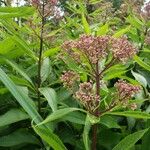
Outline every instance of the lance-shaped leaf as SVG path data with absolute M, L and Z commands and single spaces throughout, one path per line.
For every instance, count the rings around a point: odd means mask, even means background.
M 91 32 L 90 26 L 89 25 L 84 14 L 82 14 L 82 22 L 84 29 L 84 30 L 86 34 L 90 34 Z
M 1 7 L 0 10 L 0 19 L 3 19 L 17 17 L 24 17 L 29 16 L 33 14 L 35 10 L 33 7 Z
M 77 108 L 62 108 L 64 109 L 60 109 L 54 112 L 47 117 L 44 121 L 37 125 L 41 125 L 55 120 L 62 118 L 68 114 L 74 111 L 79 111 L 86 112 L 84 110 Z
M 57 100 L 56 91 L 55 93 L 54 89 L 46 87 L 45 88 L 41 88 L 39 89 L 40 91 L 44 96 L 47 100 L 49 105 L 53 111 L 53 112 L 57 110 Z
M 139 64 L 140 66 L 149 71 L 150 71 L 150 65 L 146 64 L 142 59 L 141 61 L 141 58 L 136 55 L 134 57 L 135 62 Z
M 27 93 L 25 93 L 14 84 L 13 82 L 1 68 L 0 69 L 0 79 L 8 89 L 11 93 L 16 99 L 24 109 L 29 115 L 36 124 L 37 124 L 43 121 L 43 120 L 39 113 L 38 113 L 35 105 L 31 98 L 27 97 L 29 96 L 25 94 Z M 66 149 L 64 145 L 57 135 L 56 135 L 53 133 L 52 132 L 49 125 L 43 125 L 41 126 L 42 130 L 46 130 L 47 134 L 49 135 L 50 139 L 54 139 L 53 140 L 49 140 L 49 144 L 54 150 L 58 150 L 57 148 L 59 147 L 59 150 L 67 150 Z
M 29 115 L 28 115 L 24 112 L 19 109 L 13 109 L 9 110 L 9 111 L 2 115 L 0 115 L 0 121 L 1 119 L 0 123 L 0 127 L 3 126 L 5 126 L 19 121 L 24 120 L 29 118 Z
M 142 119 L 150 119 L 150 114 L 144 112 L 136 111 L 124 111 L 122 112 L 109 112 L 105 114 L 107 114 L 120 116 L 131 117 Z
M 115 150 L 128 150 L 133 146 L 134 146 L 136 142 L 140 139 L 141 139 L 141 137 L 150 129 L 148 128 L 143 130 L 142 130 L 129 135 L 126 137 L 118 144 L 112 149 Z

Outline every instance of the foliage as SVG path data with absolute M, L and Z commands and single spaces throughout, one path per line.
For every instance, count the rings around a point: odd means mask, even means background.
M 97 149 L 108 150 L 126 150 L 130 149 L 139 150 L 147 150 L 147 145 L 150 137 L 149 130 L 150 109 L 149 98 L 150 80 L 149 76 L 150 68 L 150 59 L 149 55 L 150 51 L 150 24 L 149 3 L 141 10 L 142 3 L 136 0 L 136 2 L 128 0 L 120 1 L 113 0 L 113 3 L 106 0 L 94 0 L 84 1 L 72 0 L 68 1 L 60 0 L 61 1 L 53 0 L 48 1 L 28 0 L 24 6 L 18 7 L 12 7 L 11 1 L 0 2 L 1 7 L 0 10 L 0 121 L 0 150 L 11 149 L 15 150 L 20 149 L 24 150 L 28 149 L 83 150 L 90 150 L 93 142 L 93 126 L 97 125 L 97 141 L 96 143 Z M 94 41 L 102 37 L 108 37 L 115 40 L 116 44 L 121 39 L 126 40 L 125 44 L 130 45 L 130 53 L 135 46 L 137 50 L 136 55 L 133 50 L 132 56 L 128 59 L 124 61 L 123 57 L 117 57 L 118 61 L 110 64 L 113 60 L 113 49 L 116 45 L 108 53 L 107 57 L 101 53 L 101 59 L 98 65 L 98 69 L 102 72 L 100 80 L 100 89 L 97 88 L 94 71 L 96 66 L 94 57 L 84 57 L 87 51 L 81 51 L 90 43 L 81 43 L 82 37 L 91 37 L 96 39 Z M 79 94 L 75 94 L 78 90 L 82 91 L 83 83 L 88 83 L 92 84 L 92 96 L 95 96 L 93 92 L 97 91 L 95 99 L 101 98 L 100 103 L 94 103 L 95 108 L 88 107 L 81 100 Z M 116 94 L 118 89 L 115 89 L 121 85 L 128 85 L 130 89 L 135 90 L 133 87 L 140 87 L 133 97 L 131 92 L 123 101 L 117 102 L 117 96 L 121 93 Z M 62 76 L 70 70 L 71 76 L 66 84 L 62 83 Z M 67 40 L 71 42 L 71 47 L 64 47 Z M 94 48 L 100 45 L 89 45 Z M 123 49 L 124 45 L 118 46 Z M 115 83 L 119 80 L 118 84 Z

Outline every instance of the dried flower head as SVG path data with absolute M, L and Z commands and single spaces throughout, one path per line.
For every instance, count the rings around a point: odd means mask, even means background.
M 73 85 L 74 87 L 75 82 L 79 81 L 80 79 L 79 75 L 72 71 L 66 71 L 68 72 L 64 72 L 64 74 L 60 77 L 62 78 L 60 78 L 63 83 L 64 87 L 68 88 L 68 89 L 72 90 Z
M 127 38 L 123 37 L 122 38 L 114 39 L 112 41 L 112 50 L 114 57 L 115 58 L 120 61 L 124 62 L 130 58 L 131 58 L 136 54 L 137 50 L 133 45 L 133 44 L 128 41 Z
M 93 87 L 91 83 L 89 82 L 83 82 L 85 83 L 81 83 L 79 89 L 76 93 L 75 95 L 77 99 L 81 102 L 88 111 L 93 112 L 94 112 L 98 105 L 97 101 L 98 103 L 99 101 L 99 95 L 97 95 L 92 91 L 92 87 Z
M 140 90 L 141 89 L 140 86 L 133 85 L 126 82 L 127 81 L 119 80 L 115 85 L 115 86 L 117 89 L 117 91 L 120 102 L 124 104 L 125 105 L 129 104 L 128 103 L 128 100 L 134 96 L 134 94 L 138 93 Z

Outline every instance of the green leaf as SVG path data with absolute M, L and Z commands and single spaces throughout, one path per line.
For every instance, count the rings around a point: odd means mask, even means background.
M 39 60 L 38 59 L 31 48 L 30 47 L 26 41 L 22 39 L 19 35 L 14 35 L 10 38 L 16 43 L 18 44 L 16 45 L 19 45 L 25 53 L 26 54 L 30 57 L 31 57 L 35 60 Z
M 102 79 L 106 80 L 109 80 L 123 75 L 127 72 L 126 67 L 127 69 L 127 66 L 120 64 L 116 64 L 118 65 L 115 65 L 111 67 L 104 72 L 104 78 Z
M 10 134 L 5 136 L 1 136 L 0 139 L 0 146 L 3 147 L 11 147 L 16 146 L 22 144 L 35 144 L 40 145 L 40 143 L 38 139 L 29 132 L 27 131 L 21 130 L 17 130 L 19 131 L 16 131 Z
M 142 141 L 141 150 L 150 150 L 150 147 L 148 146 L 149 144 L 150 134 L 150 130 L 143 136 Z M 146 124 L 149 126 L 149 123 Z
M 117 64 L 112 66 L 103 73 L 112 73 L 112 71 L 118 71 L 116 72 L 121 71 L 125 71 L 127 67 L 127 66 L 121 64 Z
M 129 31 L 131 27 L 132 26 L 129 26 L 116 32 L 113 36 L 114 37 L 118 38 L 122 36 L 126 33 L 129 32 Z
M 11 93 L 16 99 L 25 110 L 36 123 L 39 123 L 42 119 L 38 113 L 36 109 L 36 107 L 32 100 L 22 91 L 18 88 L 6 74 L 0 67 L 0 79 L 3 83 L 8 89 Z
M 31 16 L 34 12 L 35 9 L 32 7 L 0 7 L 0 19 L 3 19 L 17 17 L 22 17 Z
M 61 50 L 60 47 L 54 47 L 56 48 L 51 48 L 47 50 L 43 53 L 43 56 L 46 57 L 52 56 L 59 52 Z
M 111 73 L 106 73 L 108 74 L 104 75 L 103 79 L 105 80 L 108 80 L 119 77 L 119 76 L 123 75 L 128 71 L 119 71 L 115 70 Z
M 142 119 L 150 119 L 150 114 L 144 112 L 136 111 L 125 111 L 123 112 L 109 112 L 105 114 L 107 114 L 120 116 L 131 117 Z
M 127 136 L 122 140 L 121 141 L 120 143 L 115 146 L 112 150 L 128 150 L 133 146 L 134 146 L 139 139 L 141 139 L 141 137 L 150 129 L 148 128 L 143 130 L 142 130 L 134 133 Z
M 89 0 L 89 3 L 92 4 L 96 4 L 101 2 L 103 0 Z
M 35 90 L 28 81 L 22 78 L 23 77 L 19 77 L 12 75 L 8 75 L 10 78 L 16 85 L 29 87 L 30 88 L 34 90 Z
M 85 70 L 78 65 L 72 58 L 66 57 L 65 60 L 65 62 L 69 68 L 70 69 L 79 73 L 85 73 Z
M 137 81 L 133 79 L 126 76 L 117 76 L 121 79 L 124 79 L 135 85 L 139 85 L 141 84 Z
M 12 82 L 12 81 L 0 67 L 0 79 L 3 83 L 8 89 L 11 93 L 16 99 L 20 104 L 33 120 L 33 121 L 37 124 L 43 121 L 42 117 L 39 114 L 36 109 L 36 107 L 32 100 L 32 99 L 29 98 L 28 95 L 27 95 Z M 56 136 L 58 135 L 53 134 L 49 126 L 50 125 L 42 125 L 44 126 L 40 126 L 44 129 L 42 130 L 46 130 L 47 134 L 56 142 L 50 142 L 49 140 L 50 147 L 51 145 L 53 149 L 54 147 L 54 150 L 58 150 L 57 147 L 60 147 L 60 150 L 64 150 L 66 149 L 64 145 L 61 140 Z
M 89 140 L 90 142 L 89 137 L 89 132 L 91 128 L 91 124 L 89 120 L 89 118 L 87 115 L 86 119 L 83 133 L 83 140 L 85 148 L 85 150 L 90 150 L 90 143 Z
M 54 112 L 47 117 L 44 121 L 37 125 L 47 124 L 46 123 L 62 118 L 68 114 L 74 111 L 81 111 L 86 112 L 84 110 L 77 108 L 63 108 L 65 109 L 60 109 Z
M 57 100 L 56 91 L 55 93 L 54 89 L 46 87 L 38 89 L 40 90 L 40 91 L 44 96 L 47 100 L 49 105 L 53 111 L 53 112 L 57 110 Z
M 150 71 L 150 65 L 147 64 L 140 59 L 140 56 L 139 58 L 136 54 L 134 57 L 135 62 L 139 64 L 140 66 L 149 71 Z
M 63 116 L 62 120 L 68 121 L 73 123 L 80 124 L 84 125 L 85 123 L 85 118 L 86 116 L 81 112 L 72 112 L 70 113 L 65 116 Z
M 7 59 L 4 60 L 11 66 L 23 77 L 29 82 L 33 85 L 33 83 L 29 76 L 25 73 L 23 69 L 14 62 L 11 61 Z
M 1 119 L 0 126 L 0 127 L 3 126 L 5 126 L 19 121 L 24 120 L 29 118 L 29 116 L 24 112 L 19 109 L 12 109 L 10 110 L 4 114 L 0 116 L 0 121 Z
M 0 41 L 0 54 L 6 54 L 14 48 L 15 48 L 15 43 L 13 42 L 14 41 L 10 39 L 12 38 L 7 38 L 2 41 Z
M 48 144 L 54 148 L 54 150 L 68 150 L 63 146 L 61 146 L 61 145 L 57 143 L 57 139 L 49 134 L 47 131 L 47 130 L 37 126 L 33 126 L 34 129 L 39 136 L 43 138 L 42 139 L 48 143 Z
M 55 35 L 63 29 L 61 27 L 60 29 L 54 30 L 50 32 L 50 33 L 45 36 L 46 37 L 50 37 Z
M 45 80 L 46 80 L 50 73 L 52 69 L 51 64 L 49 58 L 45 58 L 42 63 L 41 70 L 41 79 L 43 83 Z
M 90 26 L 89 25 L 84 14 L 82 12 L 82 22 L 84 29 L 84 30 L 86 34 L 90 34 L 91 32 Z
M 142 22 L 135 16 L 133 16 L 129 15 L 126 19 L 127 23 L 128 22 L 133 26 L 140 30 L 142 29 L 143 23 L 144 22 Z
M 133 71 L 131 71 L 132 74 L 138 82 L 146 88 L 147 86 L 147 82 L 145 78 L 141 75 L 140 74 Z
M 120 128 L 120 127 L 117 123 L 117 122 L 113 117 L 106 115 L 105 115 L 101 117 L 100 120 L 100 124 L 102 124 L 108 127 L 109 128 Z
M 96 34 L 97 36 L 106 35 L 109 31 L 109 24 L 106 24 L 104 25 L 97 30 Z
M 8 89 L 6 88 L 0 88 L 0 95 L 2 95 L 8 92 Z

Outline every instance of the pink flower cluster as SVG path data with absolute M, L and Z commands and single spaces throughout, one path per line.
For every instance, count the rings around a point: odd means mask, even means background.
M 91 112 L 94 112 L 98 105 L 99 99 L 99 95 L 97 95 L 93 92 L 92 88 L 93 88 L 92 84 L 89 82 L 83 82 L 85 83 L 81 83 L 79 89 L 75 94 L 75 96 L 86 109 Z
M 64 87 L 68 88 L 68 89 L 72 90 L 73 85 L 74 87 L 75 82 L 80 80 L 80 79 L 79 75 L 72 71 L 66 71 L 68 72 L 64 72 L 64 74 L 60 77 L 62 78 L 60 78 L 63 83 Z
M 112 52 L 115 59 L 123 62 L 132 57 L 136 54 L 137 50 L 126 38 L 115 38 L 108 36 L 95 36 L 97 37 L 90 35 L 82 35 L 78 40 L 74 41 L 69 41 L 64 43 L 62 47 L 69 56 L 73 58 L 78 58 L 78 62 L 80 57 L 81 54 L 84 56 L 90 61 L 90 63 L 96 64 L 98 61 L 104 58 L 108 55 L 109 52 Z M 80 55 L 76 52 L 78 51 L 82 52 L 81 53 Z
M 42 5 L 42 4 L 44 0 L 31 0 L 31 2 L 33 6 Z M 45 0 L 45 3 L 49 3 L 51 5 L 55 5 L 59 2 L 56 0 L 46 0 L 48 1 Z
M 137 50 L 126 38 L 122 37 L 123 38 L 113 39 L 112 46 L 112 50 L 114 57 L 115 58 L 120 61 L 124 62 L 128 60 L 127 59 L 131 58 L 136 54 Z
M 127 81 L 119 80 L 115 85 L 115 86 L 117 89 L 118 96 L 121 103 L 126 106 L 128 104 L 128 100 L 134 96 L 134 94 L 138 93 L 140 90 L 141 89 L 140 86 L 133 85 L 126 82 Z
M 58 6 L 57 7 L 58 3 L 58 0 L 29 0 L 32 6 L 33 4 L 34 8 L 35 6 L 36 8 L 42 16 L 47 17 L 51 16 L 52 18 L 59 19 L 62 17 L 61 14 L 61 12 Z M 44 6 L 44 15 L 43 12 L 43 4 Z
M 78 39 L 80 40 L 74 41 L 65 42 L 62 47 L 65 51 L 66 49 L 69 55 L 71 54 L 71 55 L 75 53 L 75 50 L 72 49 L 75 49 L 80 50 L 80 51 L 82 54 L 84 56 L 91 62 L 94 64 L 96 64 L 99 59 L 104 58 L 104 55 L 105 57 L 107 53 L 106 53 L 108 45 L 109 39 L 109 37 L 107 36 L 96 37 L 89 35 L 83 35 Z
M 147 3 L 146 3 L 141 15 L 142 15 L 142 16 L 145 20 L 149 20 L 150 18 L 150 2 L 149 2 Z

